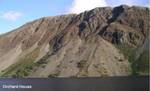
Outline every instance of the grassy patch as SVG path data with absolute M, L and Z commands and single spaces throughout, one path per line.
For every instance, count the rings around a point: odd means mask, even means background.
M 0 77 L 10 77 L 21 78 L 29 76 L 33 71 L 34 70 L 35 70 L 40 67 L 43 67 L 41 68 L 45 67 L 48 62 L 48 60 L 47 60 L 50 56 L 55 54 L 55 53 L 52 46 L 49 46 L 49 47 L 48 51 L 49 50 L 46 55 L 41 58 L 41 59 L 37 61 L 36 59 L 39 55 L 40 51 L 40 48 L 37 48 L 30 53 L 21 58 L 15 63 L 10 66 L 6 69 L 4 70 L 0 73 Z M 51 75 L 53 76 L 56 74 Z
M 39 53 L 39 49 L 38 48 L 34 50 L 34 51 L 22 58 L 16 63 L 10 66 L 10 67 L 3 71 L 2 75 L 0 76 L 5 77 L 24 77 L 28 76 L 31 71 L 32 71 L 34 66 L 35 66 L 35 63 L 34 62 L 37 57 L 38 57 Z
M 139 58 L 135 61 L 134 66 L 135 64 L 135 68 L 139 74 L 144 74 L 142 73 L 146 74 L 144 73 L 148 74 L 149 72 L 149 53 L 150 52 L 146 51 L 142 53 Z
M 133 55 L 133 51 L 134 51 L 133 47 L 130 46 L 126 44 L 118 44 L 120 45 L 115 45 L 119 50 L 120 48 L 120 52 L 124 54 L 124 56 L 128 59 Z M 130 61 L 132 61 L 131 59 Z
M 21 78 L 26 77 L 31 74 L 32 71 L 37 69 L 39 67 L 45 67 L 46 63 L 47 64 L 49 56 L 53 55 L 53 50 L 50 46 L 49 48 L 49 52 L 39 60 L 40 61 L 35 62 L 37 57 L 38 57 L 40 52 L 40 48 L 37 48 L 32 52 L 28 54 L 24 57 L 19 59 L 20 60 L 16 63 L 12 65 L 1 73 L 0 76 L 1 77 L 10 77 Z
M 131 71 L 132 75 L 138 75 L 137 70 L 135 66 L 134 52 L 135 49 L 132 47 L 126 44 L 118 44 L 120 45 L 115 45 L 117 49 L 118 48 L 119 49 L 121 53 L 123 53 L 126 58 L 126 60 L 127 58 L 130 63 L 131 65 Z
M 135 49 L 127 45 L 116 45 L 117 48 L 121 50 L 119 51 L 124 54 L 124 55 L 129 61 L 131 65 L 132 71 L 132 75 L 140 75 L 140 72 L 145 73 L 145 72 L 148 73 L 149 71 L 149 52 L 145 52 L 140 55 L 139 59 L 135 60 Z

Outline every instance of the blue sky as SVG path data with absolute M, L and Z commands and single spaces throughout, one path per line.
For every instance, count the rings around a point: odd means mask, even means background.
M 78 13 L 82 12 L 86 10 L 89 10 L 96 7 L 100 7 L 111 6 L 113 7 L 122 4 L 133 5 L 148 6 L 149 8 L 150 4 L 149 0 L 0 0 L 0 33 L 4 33 L 12 30 L 19 27 L 24 24 L 28 22 L 42 17 L 49 16 L 54 16 L 63 14 L 74 13 Z

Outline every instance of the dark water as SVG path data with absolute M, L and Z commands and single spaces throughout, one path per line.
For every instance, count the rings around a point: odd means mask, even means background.
M 40 79 L 13 79 L 7 78 L 9 79 L 3 78 L 1 78 L 0 81 L 0 91 L 149 91 L 149 76 L 142 76 L 138 77 L 119 77 L 101 78 L 60 78 Z M 3 85 L 22 85 L 27 86 L 31 85 L 32 87 L 32 89 L 19 89 L 21 88 L 13 89 L 3 88 Z

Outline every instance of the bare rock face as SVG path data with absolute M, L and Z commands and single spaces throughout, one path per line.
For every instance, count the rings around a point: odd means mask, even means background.
M 101 35 L 106 39 L 112 42 L 117 44 L 124 43 L 125 43 L 132 46 L 138 46 L 143 41 L 149 30 L 149 10 L 148 8 L 136 7 L 135 6 L 131 7 L 125 6 L 124 5 L 122 6 L 116 7 L 113 9 L 111 17 L 108 20 L 108 24 L 105 28 L 104 26 L 104 30 L 100 32 L 100 36 Z
M 149 29 L 149 15 L 150 11 L 149 8 L 139 7 L 135 6 L 131 7 L 123 5 L 118 7 L 112 8 L 108 7 L 102 8 L 98 8 L 88 11 L 82 13 L 78 15 L 73 14 L 71 15 L 65 15 L 53 17 L 45 17 L 26 24 L 19 28 L 13 31 L 0 36 L 0 75 L 3 77 L 92 77 L 115 76 L 127 76 L 132 74 L 132 62 L 129 62 L 129 58 L 125 55 L 124 51 L 117 46 L 122 45 L 128 45 L 130 48 L 135 49 L 142 44 L 145 39 L 148 35 Z

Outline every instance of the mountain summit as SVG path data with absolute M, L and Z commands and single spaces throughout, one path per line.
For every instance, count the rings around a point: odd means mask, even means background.
M 0 35 L 0 76 L 3 77 L 96 77 L 113 76 L 117 76 L 140 75 L 144 75 L 148 74 L 148 65 L 149 61 L 148 54 L 148 44 L 149 39 L 150 17 L 149 18 L 150 9 L 145 7 L 141 7 L 135 6 L 130 7 L 125 5 L 122 5 L 114 8 L 108 7 L 100 8 L 96 8 L 92 10 L 83 12 L 83 13 L 77 15 L 75 14 L 65 15 L 53 17 L 45 17 L 28 23 L 6 34 Z M 138 56 L 134 55 L 137 54 Z

